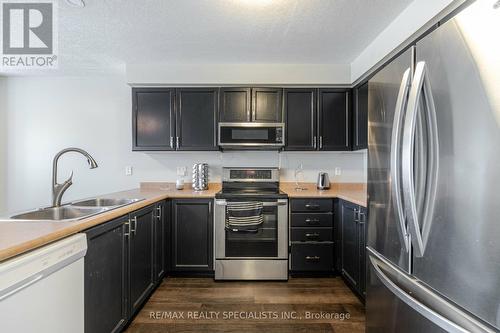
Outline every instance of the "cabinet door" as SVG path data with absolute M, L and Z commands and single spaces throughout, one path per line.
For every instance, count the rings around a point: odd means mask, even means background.
M 340 274 L 342 271 L 342 220 L 341 199 L 334 199 L 334 205 L 333 232 L 335 252 L 335 261 L 334 259 L 335 270 Z
M 156 206 L 152 205 L 132 213 L 130 221 L 131 226 L 129 247 L 130 246 L 129 252 L 130 292 L 130 297 L 131 315 L 135 313 L 152 290 L 154 286 L 154 254 L 153 247 L 154 241 L 153 237 L 154 233 L 155 207 Z
M 172 262 L 174 271 L 213 271 L 213 229 L 212 206 L 212 200 L 198 199 L 180 199 L 172 201 L 173 217 L 172 233 L 173 239 L 173 253 Z
M 174 126 L 175 122 L 174 115 L 174 89 L 164 89 L 132 88 L 133 110 L 133 117 L 132 121 L 133 129 L 133 150 L 148 150 L 152 151 L 161 150 L 174 150 L 173 142 L 174 136 Z
M 86 231 L 88 244 L 84 267 L 85 273 L 85 304 L 84 308 L 85 322 L 85 333 L 108 333 L 121 331 L 127 320 L 127 269 L 126 265 L 127 251 L 127 240 L 126 232 L 128 217 L 122 217 L 90 229 Z
M 218 88 L 185 88 L 176 90 L 176 144 L 177 150 L 217 150 L 216 137 L 217 129 L 216 131 L 218 104 Z
M 366 292 L 366 233 L 367 209 L 363 207 L 360 207 L 359 220 L 358 226 L 359 242 L 360 269 L 359 290 L 361 295 L 364 297 Z
M 219 122 L 246 122 L 251 121 L 251 92 L 250 88 L 220 88 L 220 99 Z
M 350 94 L 348 91 L 335 89 L 319 89 L 319 150 L 339 151 L 350 150 L 350 114 L 349 99 Z
M 354 288 L 358 289 L 359 279 L 359 255 L 358 224 L 357 219 L 358 213 L 356 205 L 343 201 L 342 202 L 341 212 L 342 214 L 342 275 L 351 283 Z
M 353 120 L 353 124 L 352 128 L 353 132 L 353 150 L 367 149 L 368 129 L 368 82 L 359 87 L 354 90 L 354 99 Z
M 301 151 L 312 150 L 316 150 L 317 146 L 317 89 L 284 89 L 284 105 L 286 124 L 286 132 L 285 139 L 286 141 L 285 150 L 296 150 Z
M 252 88 L 252 122 L 258 122 L 279 123 L 283 121 L 282 98 L 282 88 Z
M 168 213 L 165 200 L 161 202 L 156 204 L 155 208 L 154 225 L 154 266 L 155 282 L 161 282 L 165 274 L 166 268 L 166 260 L 167 242 L 166 237 L 167 219 Z

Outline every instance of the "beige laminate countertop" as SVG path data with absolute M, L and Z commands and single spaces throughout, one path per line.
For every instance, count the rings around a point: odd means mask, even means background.
M 190 184 L 186 184 L 185 189 L 180 191 L 175 189 L 175 184 L 167 183 L 162 183 L 156 187 L 150 186 L 146 183 L 139 189 L 125 191 L 99 196 L 109 198 L 143 198 L 143 200 L 96 215 L 81 220 L 69 222 L 39 222 L 35 221 L 31 222 L 9 220 L 7 221 L 0 221 L 0 261 L 4 260 L 82 231 L 111 220 L 159 201 L 169 198 L 211 198 L 221 189 L 220 184 L 214 183 L 209 185 L 209 190 L 197 192 L 190 189 Z
M 110 210 L 103 213 L 80 220 L 71 222 L 23 222 L 11 220 L 0 221 L 0 262 L 7 259 L 69 236 L 124 215 L 162 200 L 170 198 L 213 198 L 221 188 L 221 183 L 210 183 L 207 191 L 195 191 L 191 189 L 190 184 L 186 184 L 184 190 L 175 190 L 175 184 L 166 182 L 150 182 L 141 184 L 141 188 L 127 191 L 122 191 L 100 196 L 108 198 L 138 198 L 145 199 L 129 205 Z M 318 191 L 313 183 L 300 183 L 305 190 L 297 192 L 295 183 L 282 182 L 279 187 L 292 198 L 316 197 L 321 198 L 340 198 L 366 207 L 367 196 L 366 191 L 366 184 L 351 183 L 333 184 L 330 190 Z
M 299 187 L 303 190 L 297 190 L 297 185 L 293 182 L 280 182 L 280 189 L 284 192 L 288 194 L 289 198 L 338 198 L 366 207 L 367 205 L 367 187 L 365 183 L 333 183 L 330 189 L 326 190 L 318 190 L 315 183 L 299 183 Z

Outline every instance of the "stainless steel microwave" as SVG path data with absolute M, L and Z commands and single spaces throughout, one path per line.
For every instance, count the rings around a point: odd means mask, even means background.
M 234 149 L 238 148 L 243 149 L 278 149 L 284 146 L 285 140 L 285 123 L 264 123 L 244 122 L 240 123 L 232 122 L 227 122 L 225 123 L 219 123 L 219 134 L 218 145 L 223 148 Z

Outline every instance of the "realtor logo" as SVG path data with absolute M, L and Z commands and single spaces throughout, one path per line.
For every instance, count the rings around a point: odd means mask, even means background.
M 56 5 L 55 1 L 40 1 L 32 2 L 29 0 L 20 1 L 10 0 L 1 0 L 1 5 L 2 31 L 1 35 L 2 39 L 2 55 L 1 68 L 4 69 L 55 68 L 57 64 L 56 48 L 57 44 Z

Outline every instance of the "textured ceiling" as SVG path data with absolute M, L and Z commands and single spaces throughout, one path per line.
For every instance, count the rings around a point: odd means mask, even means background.
M 85 0 L 86 8 L 71 8 L 63 1 L 59 2 L 59 62 L 61 70 L 98 71 L 114 71 L 124 67 L 126 63 L 292 63 L 319 64 L 349 64 L 412 0 L 164 0 Z

